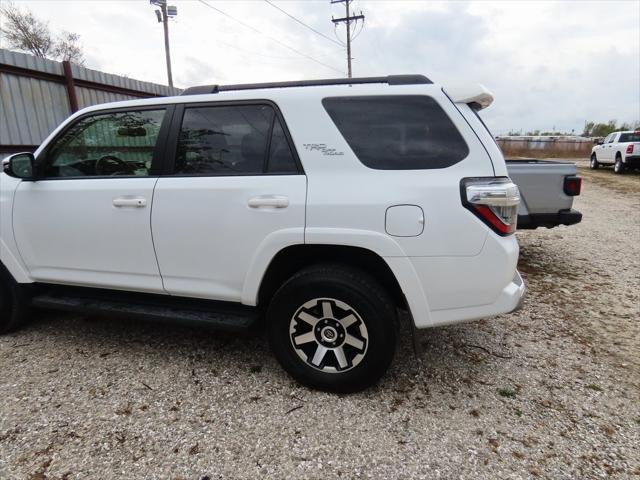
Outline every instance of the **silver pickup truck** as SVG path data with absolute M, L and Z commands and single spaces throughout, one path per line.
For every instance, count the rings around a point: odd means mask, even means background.
M 577 171 L 575 163 L 543 160 L 507 160 L 507 169 L 510 177 L 520 188 L 521 201 L 518 213 L 517 229 L 534 229 L 540 227 L 552 228 L 561 225 L 571 225 L 581 222 L 582 214 L 572 208 L 573 198 L 581 193 L 582 178 L 576 175 Z

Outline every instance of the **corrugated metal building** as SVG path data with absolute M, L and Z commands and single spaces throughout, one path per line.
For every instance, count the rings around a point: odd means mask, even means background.
M 0 49 L 0 156 L 21 151 L 33 151 L 48 135 L 52 130 L 77 109 L 96 104 L 130 99 L 178 95 L 182 90 L 162 85 L 140 81 L 85 68 L 68 62 L 57 62 L 39 58 L 29 55 Z

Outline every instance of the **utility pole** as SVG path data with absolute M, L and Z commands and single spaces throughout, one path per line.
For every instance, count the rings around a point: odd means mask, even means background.
M 354 22 L 356 25 L 359 20 L 364 21 L 365 18 L 361 11 L 359 15 L 350 16 L 350 3 L 354 0 L 331 0 L 331 4 L 344 3 L 346 12 L 345 17 L 336 19 L 332 17 L 332 21 L 336 27 L 340 23 L 346 23 L 346 44 L 347 52 L 348 74 L 348 78 L 352 78 L 352 66 L 351 45 L 351 41 L 356 37 L 352 37 L 351 23 Z
M 167 6 L 167 0 L 150 0 L 150 4 L 160 7 L 160 9 L 155 11 L 158 21 L 163 23 L 165 47 L 166 63 L 167 69 L 168 83 L 170 87 L 173 87 L 169 40 L 168 19 L 177 16 L 177 8 L 174 6 Z

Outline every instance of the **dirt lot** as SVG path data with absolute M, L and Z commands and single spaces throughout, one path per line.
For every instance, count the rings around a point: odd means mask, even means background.
M 582 223 L 574 227 L 518 233 L 522 249 L 520 267 L 531 289 L 523 311 L 493 319 L 419 333 L 424 350 L 417 361 L 405 336 L 392 369 L 378 387 L 356 395 L 341 397 L 300 388 L 283 373 L 269 353 L 264 338 L 240 338 L 182 328 L 44 313 L 25 330 L 0 338 L 0 479 L 59 479 L 348 478 L 440 478 L 491 479 L 550 478 L 554 479 L 631 478 L 640 476 L 640 175 L 615 176 L 610 169 L 590 172 L 583 163 L 580 171 L 585 177 L 584 193 L 575 204 L 585 215 Z

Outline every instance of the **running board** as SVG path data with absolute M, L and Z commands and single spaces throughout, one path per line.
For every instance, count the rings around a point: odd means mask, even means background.
M 246 333 L 256 324 L 259 318 L 259 312 L 257 308 L 229 302 L 221 302 L 163 295 L 143 294 L 86 288 L 64 287 L 54 287 L 42 291 L 32 298 L 32 307 L 73 312 L 91 315 L 106 315 L 170 323 L 207 327 L 229 332 Z

